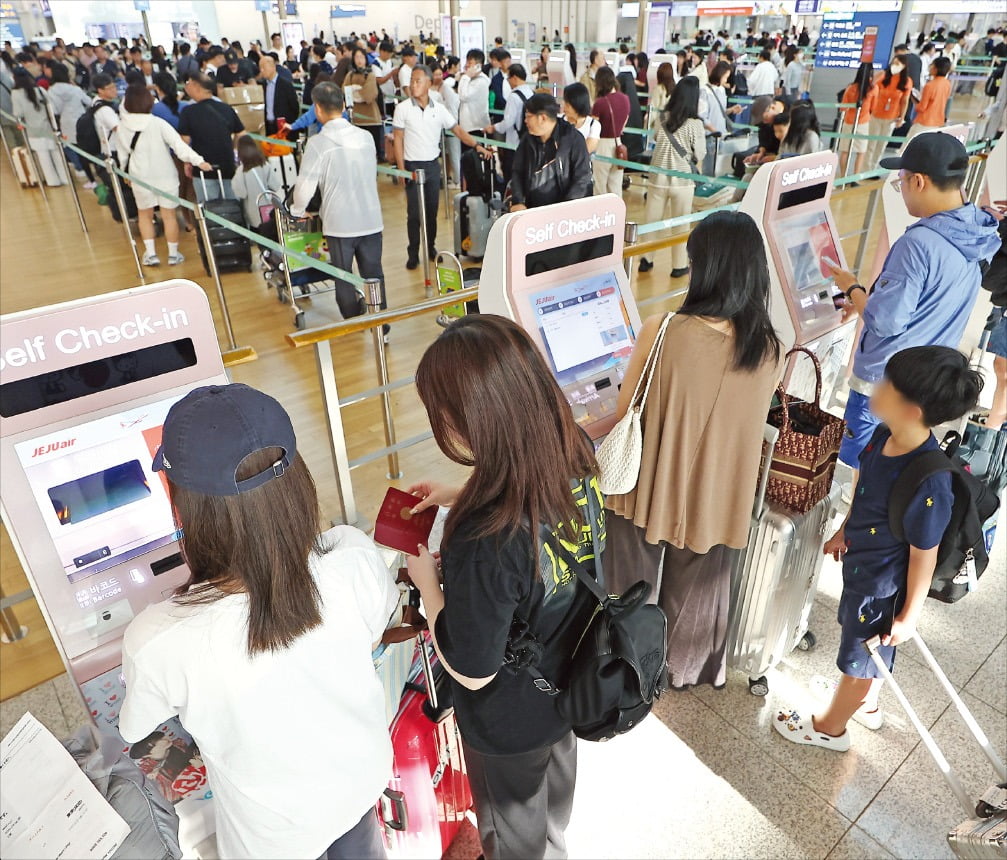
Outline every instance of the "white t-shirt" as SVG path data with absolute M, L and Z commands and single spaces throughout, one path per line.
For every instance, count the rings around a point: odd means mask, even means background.
M 374 64 L 377 68 L 378 73 L 377 77 L 383 77 L 393 70 L 394 66 L 392 59 L 383 60 L 379 58 Z M 394 97 L 396 91 L 395 76 L 393 76 L 379 86 L 381 91 L 386 97 Z
M 399 103 L 396 107 L 393 117 L 393 129 L 403 129 L 404 161 L 434 161 L 439 157 L 442 130 L 452 129 L 457 123 L 442 101 L 429 100 L 426 108 L 422 108 L 414 99 L 410 98 Z
M 587 141 L 592 139 L 599 140 L 601 135 L 601 128 L 600 121 L 596 118 L 592 116 L 587 116 L 579 126 L 575 126 L 585 139 Z
M 398 79 L 399 88 L 404 95 L 409 95 L 409 90 L 413 68 L 415 67 L 404 62 L 399 66 Z
M 383 690 L 372 665 L 371 652 L 398 601 L 398 588 L 372 541 L 353 527 L 339 526 L 323 535 L 331 551 L 310 561 L 322 600 L 322 624 L 298 637 L 287 649 L 247 656 L 247 597 L 236 593 L 204 605 L 185 605 L 172 600 L 146 607 L 127 628 L 123 642 L 123 668 L 127 689 L 118 729 L 128 743 L 139 741 L 176 714 L 198 744 L 214 795 L 219 855 L 225 858 L 318 858 L 330 844 L 353 827 L 376 802 L 391 776 L 392 750 L 386 722 Z
M 106 104 L 94 112 L 95 125 L 102 148 L 103 153 L 110 154 L 116 151 L 116 143 L 114 133 L 119 123 L 119 116 L 115 110 Z M 100 99 L 96 98 L 91 104 L 97 103 Z

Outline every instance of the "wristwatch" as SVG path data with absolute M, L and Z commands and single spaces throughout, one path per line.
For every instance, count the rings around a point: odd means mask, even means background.
M 852 299 L 852 294 L 858 290 L 863 291 L 867 295 L 866 289 L 860 283 L 856 283 L 847 290 L 844 293 L 847 299 Z

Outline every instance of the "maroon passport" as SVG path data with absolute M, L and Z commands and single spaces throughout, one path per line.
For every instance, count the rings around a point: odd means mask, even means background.
M 434 506 L 416 514 L 411 514 L 411 509 L 421 500 L 417 497 L 390 486 L 383 501 L 376 520 L 373 540 L 382 545 L 416 557 L 418 545 L 426 545 L 437 513 L 437 507 Z

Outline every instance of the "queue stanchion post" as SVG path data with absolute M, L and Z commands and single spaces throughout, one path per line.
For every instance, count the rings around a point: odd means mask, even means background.
M 203 203 L 197 203 L 195 207 L 195 214 L 197 225 L 204 245 L 206 261 L 216 290 L 230 350 L 236 349 L 236 343 L 225 296 L 220 278 L 219 270 L 214 254 Z
M 88 231 L 76 184 L 73 178 L 69 163 L 64 149 L 59 131 L 55 130 L 55 124 L 53 134 L 55 143 L 60 154 L 61 159 L 71 191 L 75 207 L 83 231 L 86 235 Z M 51 105 L 47 105 L 51 115 Z
M 850 171 L 850 166 L 854 158 L 855 135 L 856 135 L 862 110 L 863 101 L 862 97 L 858 97 L 852 135 L 849 140 L 849 148 L 847 153 L 847 157 L 843 173 L 844 176 L 849 175 Z M 842 134 L 843 122 L 840 125 L 840 134 Z M 841 149 L 842 143 L 839 144 Z M 841 109 L 840 114 L 842 115 Z
M 628 220 L 625 224 L 624 235 L 624 244 L 630 247 L 638 243 L 639 239 L 639 223 Z M 631 287 L 632 287 L 635 270 L 635 256 L 626 256 L 624 264 L 627 276 Z
M 447 149 L 448 141 L 446 131 L 442 129 L 441 136 L 441 167 L 442 179 L 441 186 L 444 198 L 444 210 L 446 219 L 450 221 L 452 217 L 452 212 L 450 204 L 450 192 L 448 186 L 448 162 Z
M 429 298 L 433 296 L 430 269 L 430 258 L 428 241 L 429 229 L 427 218 L 425 194 L 426 179 L 425 170 L 418 167 L 413 173 L 413 180 L 417 186 L 417 197 L 420 221 L 420 243 L 421 265 L 423 273 L 425 297 Z
M 146 283 L 140 258 L 129 223 L 129 219 L 124 196 L 114 157 L 110 155 L 105 158 L 105 168 L 109 175 L 114 196 L 120 213 L 122 226 L 130 246 L 141 284 Z
M 870 192 L 865 214 L 865 220 L 852 271 L 860 272 L 862 268 L 874 219 L 881 200 L 882 184 Z
M 389 375 L 382 326 L 371 328 L 376 364 L 380 386 L 385 389 L 381 392 L 383 426 L 386 445 L 389 449 L 396 447 L 396 437 L 390 392 L 387 389 Z M 382 298 L 382 285 L 380 279 L 369 278 L 365 283 L 365 292 L 368 311 L 371 315 L 380 311 Z M 397 451 L 390 450 L 387 457 L 389 470 L 386 477 L 390 480 L 396 480 L 402 477 Z
M 6 155 L 12 171 L 12 173 L 17 179 L 17 173 L 14 161 L 6 134 L 3 129 L 0 129 L 0 141 L 2 141 L 4 151 Z M 23 189 L 19 181 L 18 185 Z
M 41 168 L 41 164 L 30 144 L 25 125 L 23 119 L 19 118 L 18 125 L 25 148 L 29 158 L 34 166 L 39 188 L 46 204 L 48 204 L 48 195 L 45 189 L 45 179 Z
M 24 639 L 28 633 L 28 628 L 20 623 L 12 609 L 7 605 L 0 605 L 0 644 L 10 644 Z M 3 591 L 0 587 L 0 604 L 5 603 Z

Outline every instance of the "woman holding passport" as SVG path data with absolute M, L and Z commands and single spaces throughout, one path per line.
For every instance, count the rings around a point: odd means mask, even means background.
M 576 774 L 576 742 L 570 726 L 558 714 L 553 698 L 537 689 L 529 672 L 503 665 L 514 618 L 534 619 L 534 634 L 546 642 L 570 606 L 577 580 L 571 571 L 544 548 L 540 531 L 543 523 L 579 561 L 593 568 L 593 537 L 603 540 L 604 522 L 592 443 L 575 423 L 566 400 L 529 335 L 515 323 L 495 315 L 474 315 L 457 320 L 428 348 L 416 372 L 416 384 L 440 450 L 453 462 L 473 467 L 467 482 L 457 489 L 430 482 L 409 488 L 422 499 L 413 510 L 439 505 L 450 506 L 441 546 L 442 591 L 436 562 L 424 546 L 408 562 L 410 578 L 420 590 L 436 649 L 452 681 L 455 711 L 462 737 L 484 854 L 488 858 L 537 858 L 566 855 L 564 831 L 570 818 Z M 518 397 L 529 420 L 517 420 L 513 408 Z

